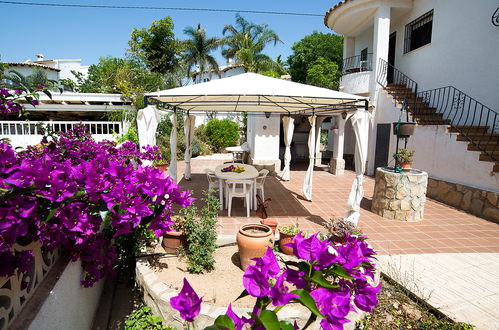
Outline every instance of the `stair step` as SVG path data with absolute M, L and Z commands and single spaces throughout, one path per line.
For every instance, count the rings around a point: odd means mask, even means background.
M 465 126 L 460 125 L 456 126 L 452 126 L 450 129 L 451 132 L 459 132 L 461 131 L 465 133 L 473 133 L 471 132 L 478 133 L 487 133 L 489 129 L 489 126 Z
M 495 163 L 497 164 L 494 164 L 493 168 L 493 172 L 499 172 L 499 163 Z
M 465 135 L 474 140 L 483 141 L 499 141 L 499 134 L 490 134 L 472 133 L 468 133 Z M 464 141 L 468 140 L 464 135 L 460 134 L 456 137 L 458 141 Z
M 482 151 L 483 149 L 487 151 L 499 151 L 499 145 L 497 141 L 496 141 L 489 144 L 479 143 L 480 148 L 475 144 L 471 142 L 469 144 L 467 148 L 467 150 L 476 151 Z
M 442 120 L 437 120 L 429 121 L 419 120 L 417 121 L 418 125 L 450 125 L 450 121 Z
M 482 152 L 479 157 L 479 160 L 482 161 L 496 162 L 496 164 L 498 159 L 499 161 L 499 152 L 497 152 L 492 154 L 495 159 L 495 160 L 490 156 Z

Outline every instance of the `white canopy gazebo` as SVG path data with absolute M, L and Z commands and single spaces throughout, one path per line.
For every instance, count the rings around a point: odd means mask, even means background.
M 291 116 L 295 114 L 311 116 L 310 122 L 312 126 L 308 141 L 310 164 L 306 174 L 303 189 L 304 197 L 311 201 L 312 196 L 312 173 L 317 147 L 316 141 L 321 135 L 315 133 L 316 116 L 338 114 L 345 111 L 350 112 L 368 112 L 368 101 L 365 97 L 269 77 L 253 73 L 246 73 L 222 79 L 161 91 L 146 94 L 146 103 L 161 102 L 166 109 L 176 112 L 184 112 L 188 116 L 208 112 L 234 112 L 275 113 Z M 285 120 L 286 147 L 284 172 L 287 176 L 282 178 L 289 181 L 290 141 L 293 134 L 293 121 Z M 365 146 L 358 147 L 359 150 L 367 150 L 367 140 L 368 132 L 364 132 L 366 138 L 358 139 L 356 143 L 365 143 Z M 353 185 L 361 192 L 361 185 Z M 172 147 L 172 159 L 176 153 Z M 359 163 L 356 168 L 364 168 Z M 356 156 L 356 160 L 362 158 Z

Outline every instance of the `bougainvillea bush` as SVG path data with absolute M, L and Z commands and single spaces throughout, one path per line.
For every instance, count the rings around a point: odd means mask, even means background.
M 307 327 L 318 318 L 322 329 L 343 329 L 343 325 L 348 322 L 347 315 L 352 311 L 362 311 L 371 312 L 377 304 L 377 297 L 382 284 L 375 285 L 375 266 L 373 262 L 375 253 L 368 245 L 364 238 L 345 233 L 342 243 L 319 239 L 318 234 L 305 238 L 300 233 L 290 245 L 293 249 L 293 253 L 300 260 L 283 262 L 285 266 L 281 268 L 272 249 L 269 247 L 263 257 L 252 259 L 256 262 L 247 268 L 243 276 L 244 290 L 240 297 L 250 295 L 256 298 L 252 313 L 246 316 L 237 316 L 229 305 L 226 314 L 220 315 L 208 329 L 277 329 L 294 330 L 299 326 L 286 321 L 279 321 L 277 312 L 290 303 L 300 303 L 311 311 L 309 319 L 303 328 Z M 188 322 L 193 322 L 200 312 L 202 300 L 184 278 L 184 285 L 179 295 L 170 299 L 171 306 L 179 311 L 182 318 Z
M 133 234 L 138 228 L 150 230 L 158 237 L 170 230 L 172 210 L 175 205 L 183 207 L 191 204 L 190 192 L 181 190 L 172 180 L 155 167 L 143 166 L 142 160 L 153 160 L 158 158 L 157 148 L 150 147 L 142 151 L 131 141 L 117 147 L 113 141 L 94 142 L 86 128 L 81 126 L 60 135 L 52 135 L 52 140 L 17 153 L 4 141 L 0 141 L 0 276 L 12 276 L 16 270 L 27 271 L 31 265 L 31 251 L 13 252 L 12 246 L 17 242 L 38 241 L 46 248 L 59 248 L 70 253 L 73 261 L 81 259 L 84 270 L 83 285 L 88 288 L 111 272 L 116 256 L 116 244 L 121 236 Z

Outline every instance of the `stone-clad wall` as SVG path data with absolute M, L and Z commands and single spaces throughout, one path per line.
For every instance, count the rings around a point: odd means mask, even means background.
M 436 179 L 429 178 L 427 192 L 427 196 L 457 208 L 473 214 L 482 218 L 491 220 L 499 224 L 499 193 L 479 189 L 455 183 L 452 183 Z

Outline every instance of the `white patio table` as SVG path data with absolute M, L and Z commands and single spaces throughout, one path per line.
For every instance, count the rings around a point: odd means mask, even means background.
M 232 163 L 227 163 L 219 165 L 215 169 L 215 175 L 219 180 L 219 187 L 220 185 L 219 193 L 219 197 L 221 204 L 220 209 L 223 210 L 224 204 L 224 192 L 223 192 L 225 180 L 251 180 L 255 181 L 259 174 L 257 169 L 253 166 L 248 164 Z M 240 173 L 234 172 L 222 172 L 223 167 L 224 168 L 233 165 L 242 167 L 246 170 Z M 256 210 L 256 185 L 254 181 L 253 188 L 253 197 L 252 204 L 254 209 Z

